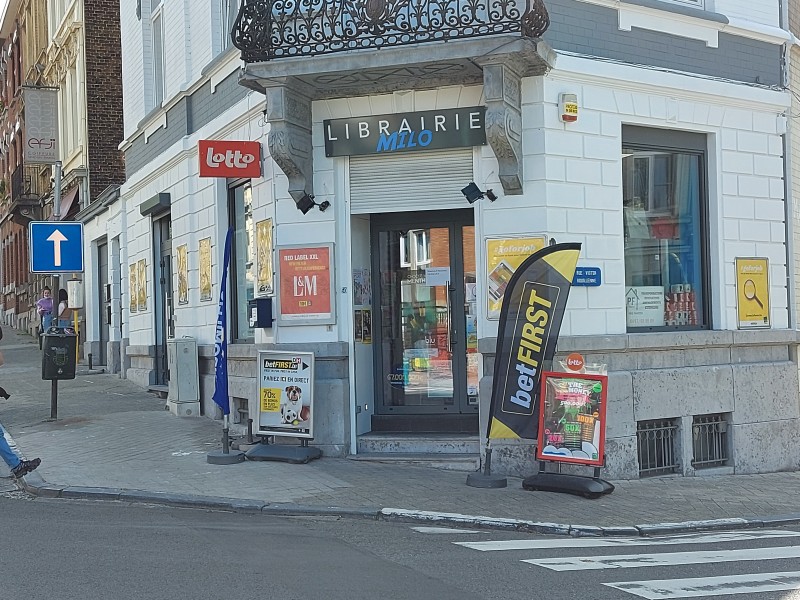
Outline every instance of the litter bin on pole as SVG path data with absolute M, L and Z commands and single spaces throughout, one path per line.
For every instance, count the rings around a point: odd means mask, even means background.
M 50 327 L 43 336 L 42 379 L 54 381 L 69 379 L 75 379 L 76 373 L 76 359 L 77 335 L 70 330 L 54 327 Z

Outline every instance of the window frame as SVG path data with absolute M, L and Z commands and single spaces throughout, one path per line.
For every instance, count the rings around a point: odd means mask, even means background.
M 662 152 L 689 154 L 698 156 L 699 222 L 697 230 L 700 236 L 699 252 L 700 280 L 702 287 L 702 297 L 698 308 L 701 312 L 703 324 L 691 325 L 672 325 L 633 327 L 627 325 L 626 315 L 626 333 L 676 332 L 713 330 L 711 260 L 710 200 L 708 186 L 709 176 L 709 144 L 708 135 L 704 133 L 678 130 L 652 128 L 644 126 L 624 124 L 622 128 L 621 142 L 621 150 L 632 150 L 654 154 Z M 627 254 L 627 242 L 623 239 L 623 269 Z M 628 289 L 627 271 L 624 275 L 624 287 Z M 621 186 L 625 186 L 625 174 L 623 170 Z M 624 192 L 620 202 L 624 203 Z
M 218 54 L 222 54 L 232 47 L 232 42 L 231 35 L 232 29 L 241 7 L 241 0 L 219 0 L 219 6 L 220 14 L 219 18 L 220 28 L 218 32 L 218 37 L 219 49 Z
M 229 283 L 227 292 L 229 304 L 229 336 L 231 343 L 255 343 L 255 330 L 247 326 L 247 330 L 254 332 L 252 336 L 244 337 L 239 337 L 239 284 L 236 266 L 237 248 L 236 234 L 236 189 L 250 186 L 251 200 L 251 221 L 253 228 L 252 234 L 255 235 L 255 222 L 252 216 L 253 212 L 252 199 L 253 190 L 252 179 L 228 179 L 226 189 L 228 213 L 228 222 L 234 231 L 231 241 L 231 248 L 229 274 Z M 255 276 L 255 255 L 251 267 Z M 251 237 L 250 246 L 254 245 L 254 237 Z M 246 213 L 244 213 L 245 221 L 246 228 Z M 255 280 L 254 282 L 254 296 L 255 294 Z M 244 302 L 248 302 L 245 297 Z
M 152 0 L 152 11 L 150 17 L 151 41 L 152 75 L 152 111 L 161 107 L 166 97 L 166 63 L 164 19 L 163 0 Z M 160 45 L 160 51 L 157 51 L 157 40 Z

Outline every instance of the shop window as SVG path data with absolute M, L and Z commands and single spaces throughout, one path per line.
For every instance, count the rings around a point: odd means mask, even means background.
M 645 331 L 675 329 L 699 329 L 709 327 L 706 259 L 705 136 L 644 128 L 623 127 L 622 171 L 627 327 L 629 331 Z
M 234 341 L 247 341 L 254 339 L 254 331 L 249 326 L 247 315 L 247 304 L 254 296 L 255 278 L 256 274 L 254 270 L 255 243 L 252 207 L 252 190 L 250 181 L 233 183 L 229 188 L 229 222 L 233 223 L 234 231 L 231 250 L 230 280 L 229 289 L 230 306 L 229 313 L 231 319 L 230 330 Z

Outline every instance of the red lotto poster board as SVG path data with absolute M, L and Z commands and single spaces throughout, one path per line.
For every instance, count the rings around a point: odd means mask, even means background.
M 536 455 L 537 459 L 593 466 L 603 466 L 608 376 L 604 375 L 552 372 L 543 372 L 542 376 L 539 417 L 538 440 Z

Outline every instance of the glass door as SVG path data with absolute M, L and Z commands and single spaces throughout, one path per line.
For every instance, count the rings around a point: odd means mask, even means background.
M 474 228 L 471 223 L 461 222 L 452 215 L 416 213 L 407 215 L 384 215 L 373 219 L 374 302 L 375 356 L 380 385 L 377 412 L 386 415 L 442 414 L 477 413 L 477 344 L 474 296 L 475 269 Z M 471 349 L 475 360 L 467 359 Z

